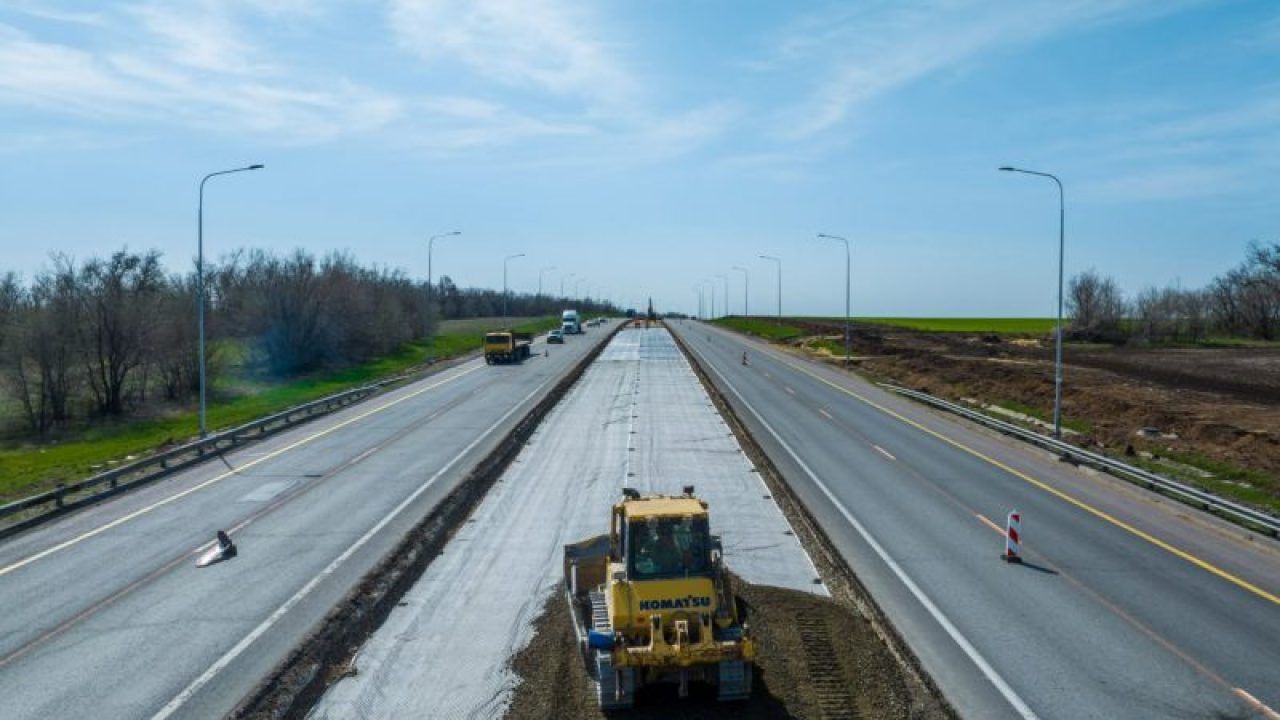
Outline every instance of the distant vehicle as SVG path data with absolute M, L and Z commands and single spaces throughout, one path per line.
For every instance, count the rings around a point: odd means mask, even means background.
M 580 334 L 583 332 L 578 313 L 576 310 L 569 309 L 562 312 L 562 330 L 565 335 Z
M 518 363 L 531 356 L 532 333 L 508 331 L 497 331 L 489 333 L 484 336 L 484 355 L 487 364 Z
M 557 329 L 552 331 L 548 334 L 547 341 L 548 344 L 564 344 L 564 335 L 562 330 Z

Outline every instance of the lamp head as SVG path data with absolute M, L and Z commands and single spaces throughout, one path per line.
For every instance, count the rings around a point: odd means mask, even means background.
M 265 165 L 261 164 L 253 164 L 247 167 L 248 170 L 254 170 L 263 169 Z
M 1010 171 L 1008 172 L 1016 171 L 1016 168 L 1015 168 L 1011 166 L 1002 166 L 997 169 L 1000 171 Z

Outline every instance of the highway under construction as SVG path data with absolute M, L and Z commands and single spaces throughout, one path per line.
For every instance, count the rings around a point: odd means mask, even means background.
M 503 715 L 517 691 L 535 697 L 558 696 L 542 717 L 562 717 L 570 705 L 589 716 L 597 715 L 589 689 L 544 676 L 523 679 L 512 668 L 513 658 L 531 643 L 540 613 L 565 615 L 561 553 L 565 544 L 606 530 L 610 507 L 626 486 L 645 494 L 680 494 L 689 483 L 711 508 L 713 531 L 723 538 L 726 564 L 746 582 L 826 598 L 829 590 L 752 462 L 745 454 L 665 328 L 622 330 L 544 422 L 504 475 L 382 626 L 352 660 L 353 671 L 330 688 L 311 715 L 318 718 L 403 717 L 489 718 Z M 571 633 L 562 622 L 535 643 L 540 662 L 573 668 L 579 652 L 568 642 L 569 663 L 555 656 Z M 882 665 L 873 676 L 893 678 L 899 709 L 907 704 L 905 684 L 896 677 L 894 659 L 872 646 L 866 651 Z M 759 690 L 762 697 L 784 686 L 781 675 Z M 741 702 L 724 708 L 727 717 L 742 714 Z M 679 707 L 656 700 L 663 713 L 679 713 Z M 880 644 L 872 632 L 863 632 L 864 644 Z M 817 619 L 825 640 L 827 618 L 821 613 Z M 782 620 L 794 623 L 789 609 Z M 702 715 L 712 711 L 699 702 Z M 777 699 L 762 704 L 777 708 Z
M 603 328 L 549 348 L 539 340 L 524 363 L 487 365 L 478 357 L 54 522 L 0 543 L 0 598 L 8 618 L 0 635 L 0 683 L 7 717 L 31 717 L 596 718 L 598 692 L 565 600 L 565 546 L 609 530 L 610 510 L 629 487 L 638 495 L 697 496 L 706 506 L 755 648 L 753 689 L 748 699 L 722 703 L 705 690 L 655 686 L 635 696 L 634 717 L 973 717 L 977 718 L 1190 717 L 1274 718 L 1280 702 L 1280 552 L 1275 541 L 882 391 L 852 374 L 701 323 L 680 320 Z M 1008 563 L 1007 515 L 1021 515 L 1019 563 Z M 219 529 L 237 553 L 211 562 Z

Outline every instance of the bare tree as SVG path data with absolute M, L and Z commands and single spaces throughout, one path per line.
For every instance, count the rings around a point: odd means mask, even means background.
M 1121 341 L 1121 322 L 1125 313 L 1125 302 L 1113 278 L 1101 276 L 1092 268 L 1071 278 L 1068 289 L 1067 306 L 1071 318 L 1070 329 L 1073 338 L 1085 340 Z
M 181 400 L 196 394 L 199 386 L 199 364 L 197 331 L 194 315 L 196 300 L 196 285 L 194 275 L 184 277 L 174 276 L 168 280 L 165 291 L 157 301 L 157 322 L 154 330 L 152 355 L 158 372 L 164 397 L 168 400 Z M 221 355 L 215 348 L 207 353 L 209 377 L 216 377 L 219 364 L 216 359 Z
M 79 317 L 74 268 L 66 258 L 55 257 L 55 269 L 38 274 L 30 289 L 19 296 L 9 323 L 2 358 L 8 384 L 22 408 L 30 430 L 44 438 L 52 428 L 70 419 L 70 403 L 74 387 L 73 366 Z
M 164 287 L 164 277 L 157 251 L 138 256 L 122 249 L 106 260 L 92 259 L 84 264 L 79 274 L 79 294 L 84 320 L 82 328 L 82 348 L 88 381 L 98 413 L 105 415 L 123 415 L 130 391 L 139 389 L 130 386 L 130 377 L 148 359 L 161 293 Z

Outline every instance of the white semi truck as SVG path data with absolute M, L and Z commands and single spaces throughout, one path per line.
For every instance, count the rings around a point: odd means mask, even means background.
M 562 330 L 564 334 L 580 334 L 583 332 L 578 312 L 575 310 L 569 309 L 562 312 Z

